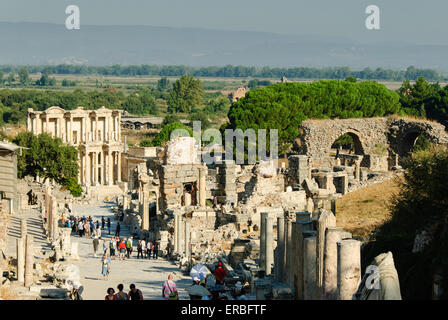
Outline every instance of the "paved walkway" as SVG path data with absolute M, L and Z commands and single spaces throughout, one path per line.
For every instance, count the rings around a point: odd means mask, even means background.
M 101 272 L 101 263 L 102 241 L 100 241 L 98 252 L 98 257 L 93 257 L 93 245 L 92 238 L 81 238 L 77 235 L 72 235 L 71 240 L 79 242 L 79 252 L 80 260 L 74 263 L 80 268 L 81 282 L 84 287 L 84 291 L 82 295 L 84 300 L 103 300 L 106 294 L 107 288 L 112 287 L 117 292 L 116 286 L 121 283 L 125 286 L 125 291 L 128 292 L 130 283 L 134 283 L 138 289 L 142 290 L 143 294 L 145 300 L 162 300 L 162 285 L 170 273 L 174 273 L 174 280 L 178 287 L 180 299 L 188 299 L 188 295 L 185 288 L 191 285 L 191 278 L 182 274 L 177 266 L 162 258 L 156 260 L 150 259 L 137 259 L 136 244 L 134 240 L 134 249 L 131 258 L 123 261 L 116 260 L 112 260 L 111 265 L 111 273 L 108 280 L 104 281 Z M 76 216 L 92 216 L 94 222 L 99 221 L 101 226 L 101 217 L 110 217 L 111 221 L 111 233 L 113 236 L 117 222 L 114 218 L 111 208 L 116 205 L 113 203 L 100 203 L 96 205 L 73 206 L 73 211 Z M 127 237 L 130 235 L 128 227 L 124 223 L 120 223 L 121 227 L 120 237 Z M 102 239 L 110 240 L 106 226 L 106 230 L 102 232 Z

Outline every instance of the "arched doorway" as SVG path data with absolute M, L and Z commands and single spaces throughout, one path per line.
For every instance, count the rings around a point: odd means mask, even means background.
M 359 138 L 355 133 L 351 132 L 346 132 L 337 138 L 331 145 L 332 153 L 335 157 L 341 153 L 345 154 L 360 155 L 364 155 L 364 150 L 361 142 Z
M 401 142 L 398 147 L 399 147 L 399 151 L 400 155 L 405 157 L 410 155 L 413 152 L 418 150 L 425 149 L 430 145 L 430 143 L 425 134 L 423 131 L 411 131 L 413 132 L 408 132 L 403 138 Z

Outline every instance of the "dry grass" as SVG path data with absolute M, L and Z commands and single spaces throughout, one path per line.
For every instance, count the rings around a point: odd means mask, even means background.
M 398 193 L 399 189 L 398 184 L 399 178 L 395 178 L 385 182 L 379 183 L 345 195 L 342 199 L 337 201 L 337 225 L 352 233 L 354 236 L 358 236 L 368 241 L 371 232 L 390 219 L 391 217 L 389 206 L 392 195 Z

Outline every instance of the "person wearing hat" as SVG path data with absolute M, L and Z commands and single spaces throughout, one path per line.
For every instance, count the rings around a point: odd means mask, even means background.
M 224 284 L 224 280 L 226 276 L 226 272 L 221 261 L 219 261 L 218 264 L 217 268 L 214 270 L 213 275 L 215 276 L 217 284 Z

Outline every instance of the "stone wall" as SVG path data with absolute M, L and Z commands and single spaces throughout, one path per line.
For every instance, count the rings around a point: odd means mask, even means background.
M 330 155 L 331 147 L 337 138 L 344 134 L 350 134 L 354 140 L 355 148 L 355 153 L 359 155 L 370 155 L 369 164 L 372 170 L 383 170 L 387 167 L 388 155 L 398 154 L 400 157 L 404 156 L 410 151 L 419 135 L 422 134 L 431 142 L 437 144 L 448 144 L 448 137 L 445 132 L 445 127 L 439 123 L 423 120 L 419 120 L 404 118 L 397 118 L 390 117 L 386 118 L 374 118 L 322 120 L 309 120 L 303 121 L 300 130 L 300 134 L 296 142 L 295 149 L 299 154 L 310 156 L 311 167 L 330 167 L 336 164 Z M 366 162 L 363 166 L 367 166 Z
M 162 200 L 162 210 L 177 208 L 183 205 L 183 201 L 182 197 L 184 193 L 183 188 L 185 183 L 196 183 L 198 186 L 199 174 L 199 169 L 202 165 L 192 164 L 185 164 L 183 165 L 180 164 L 176 165 L 162 165 L 159 167 L 160 187 L 160 193 Z

